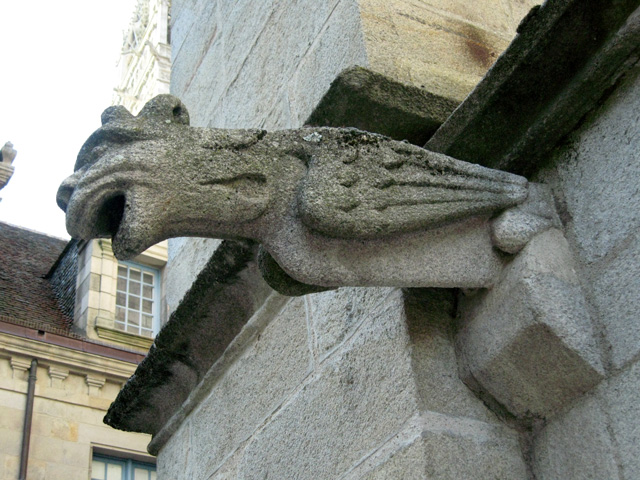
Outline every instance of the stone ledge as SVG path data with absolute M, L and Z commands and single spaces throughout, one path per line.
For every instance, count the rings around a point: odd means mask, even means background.
M 124 381 L 133 373 L 135 366 L 134 360 L 126 361 L 105 355 L 98 349 L 95 353 L 88 351 L 86 343 L 84 350 L 71 348 L 66 345 L 58 345 L 42 341 L 38 339 L 24 338 L 0 332 L 0 349 L 4 356 L 15 355 L 26 359 L 37 358 L 41 366 L 45 366 L 53 364 L 67 368 L 74 372 L 92 372 L 106 374 L 111 380 Z M 140 354 L 125 352 L 132 357 L 140 358 Z M 106 349 L 115 349 L 117 347 L 96 345 Z
M 634 62 L 640 58 L 640 13 L 637 0 L 610 1 L 606 0 L 549 0 L 539 8 L 534 8 L 517 29 L 519 34 L 475 89 L 426 144 L 426 148 L 466 161 L 525 175 L 535 171 L 551 149 L 576 126 L 584 115 L 597 106 L 600 100 Z
M 157 337 L 147 356 L 121 391 L 105 416 L 104 422 L 117 429 L 155 434 L 161 429 L 179 408 L 242 329 L 248 320 L 263 303 L 271 290 L 262 279 L 255 260 L 257 245 L 249 241 L 224 241 L 220 245 Z
M 352 127 L 381 134 L 397 140 L 406 140 L 417 145 L 423 145 L 454 110 L 459 103 L 455 100 L 443 97 L 417 87 L 398 82 L 386 76 L 358 66 L 344 70 L 339 74 L 305 123 L 311 126 Z
M 114 328 L 114 322 L 110 319 L 101 317 L 97 317 L 95 327 L 96 332 L 99 337 L 107 341 L 113 342 L 148 351 L 153 343 L 154 339 L 133 334 Z

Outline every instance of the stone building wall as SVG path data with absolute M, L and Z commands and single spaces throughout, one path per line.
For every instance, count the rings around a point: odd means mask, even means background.
M 61 338 L 44 332 L 39 336 L 45 340 L 18 337 L 6 333 L 4 328 L 0 335 L 0 456 L 0 480 L 18 479 L 29 369 L 31 358 L 38 358 L 38 363 L 29 451 L 28 480 L 86 480 L 90 474 L 92 454 L 101 448 L 113 454 L 153 461 L 144 452 L 149 439 L 148 435 L 116 431 L 101 423 L 105 412 L 123 384 L 135 369 L 135 363 L 86 352 L 53 343 L 51 337 Z M 69 345 L 80 341 L 64 338 L 61 343 Z
M 153 349 L 106 415 L 111 425 L 154 434 L 148 451 L 158 454 L 159 475 L 165 478 L 453 479 L 468 478 L 526 479 L 613 478 L 628 480 L 640 478 L 639 409 L 638 247 L 639 73 L 640 4 L 636 0 L 604 1 L 550 0 L 527 16 L 508 50 L 426 144 L 429 149 L 469 161 L 529 176 L 529 200 L 493 220 L 492 229 L 508 214 L 531 214 L 547 221 L 542 231 L 527 223 L 534 231 L 519 250 L 504 250 L 502 272 L 490 288 L 473 290 L 346 288 L 291 298 L 272 291 L 260 275 L 253 241 L 171 239 L 165 273 L 167 306 L 173 315 Z M 172 17 L 173 61 L 172 92 L 186 103 L 194 126 L 283 128 L 303 125 L 343 69 L 361 64 L 391 82 L 427 90 L 436 98 L 458 103 L 481 77 L 526 10 L 522 2 L 476 4 L 428 1 L 347 0 L 266 2 L 183 0 L 174 2 Z M 435 45 L 441 55 L 427 55 Z
M 536 179 L 552 186 L 568 238 L 575 256 L 601 353 L 606 377 L 595 389 L 547 423 L 538 435 L 535 444 L 535 471 L 538 479 L 579 478 L 611 478 L 632 479 L 640 477 L 640 457 L 638 449 L 640 408 L 640 325 L 638 321 L 640 269 L 640 69 L 637 65 L 621 79 L 613 92 L 554 153 L 545 167 L 537 173 Z
M 505 425 L 476 398 L 457 376 L 452 334 L 453 293 L 448 291 L 404 292 L 398 289 L 346 288 L 335 291 L 291 299 L 274 294 L 245 327 L 254 334 L 241 336 L 233 345 L 234 357 L 216 366 L 217 373 L 196 391 L 204 397 L 161 449 L 158 456 L 158 470 L 161 478 L 271 478 L 327 479 L 344 478 L 416 479 L 429 478 L 526 478 L 526 466 L 520 451 L 518 434 Z
M 523 479 L 529 474 L 522 448 L 520 432 L 497 418 L 459 379 L 454 344 L 452 291 L 406 292 L 396 289 L 345 289 L 290 299 L 273 293 L 190 397 L 200 399 L 192 409 L 177 413 L 183 420 L 165 443 L 157 443 L 159 475 L 163 478 L 327 478 L 480 478 Z M 422 87 L 454 101 L 462 100 L 508 43 L 519 20 L 533 3 L 503 2 L 497 12 L 493 4 L 455 5 L 455 10 L 434 2 L 315 1 L 265 2 L 257 9 L 255 2 L 181 1 L 172 4 L 172 92 L 186 104 L 194 126 L 278 129 L 302 125 L 339 73 L 352 65 L 363 65 L 392 79 Z M 168 311 L 174 311 L 220 242 L 216 240 L 171 239 L 166 270 Z M 421 62 L 434 47 L 441 53 L 430 62 Z M 407 37 L 413 40 L 401 53 L 397 51 Z M 388 35 L 395 28 L 399 36 Z

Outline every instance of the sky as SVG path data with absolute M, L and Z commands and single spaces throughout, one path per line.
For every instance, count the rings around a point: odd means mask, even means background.
M 0 60 L 2 64 L 0 71 L 0 146 L 10 140 L 18 152 L 13 164 L 15 172 L 5 189 L 0 190 L 0 221 L 63 238 L 69 238 L 65 228 L 64 215 L 54 201 L 59 183 L 72 173 L 78 151 L 90 134 L 100 126 L 100 115 L 112 102 L 113 90 L 119 79 L 118 59 L 122 44 L 123 32 L 129 24 L 136 0 L 6 0 L 0 2 Z

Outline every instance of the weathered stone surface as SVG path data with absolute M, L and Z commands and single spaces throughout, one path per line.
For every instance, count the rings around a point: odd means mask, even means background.
M 400 290 L 387 288 L 342 288 L 337 290 L 308 296 L 310 323 L 313 333 L 316 358 L 321 362 L 354 334 L 357 328 L 370 317 L 376 314 L 378 309 L 389 301 L 399 301 L 402 295 Z
M 198 454 L 192 447 L 191 442 L 192 437 L 191 432 L 192 428 L 197 428 L 197 426 L 192 426 L 191 420 L 187 420 L 182 423 L 180 427 L 173 435 L 157 458 L 157 468 L 160 478 L 169 478 L 173 479 L 186 478 L 194 478 L 193 473 L 194 457 Z
M 614 442 L 608 430 L 608 416 L 597 397 L 589 396 L 578 403 L 569 411 L 551 420 L 537 436 L 534 443 L 533 468 L 537 480 L 575 479 L 594 480 L 619 478 Z
M 595 342 L 591 321 L 577 277 L 567 242 L 558 230 L 550 229 L 534 238 L 505 270 L 504 275 L 492 291 L 464 300 L 464 322 L 457 338 L 459 354 L 462 360 L 462 376 L 470 385 L 477 383 L 516 416 L 547 416 L 597 384 L 602 377 L 603 371 L 600 354 Z
M 365 286 L 481 287 L 490 285 L 501 266 L 501 260 L 492 247 L 488 220 L 491 214 L 525 202 L 529 183 L 522 177 L 480 167 L 381 136 L 352 129 L 308 129 L 281 131 L 196 129 L 188 126 L 189 117 L 184 104 L 167 94 L 148 102 L 136 118 L 121 107 L 111 107 L 103 113 L 103 126 L 87 140 L 78 157 L 76 172 L 59 187 L 58 202 L 67 212 L 67 227 L 73 236 L 86 239 L 107 235 L 113 236 L 113 248 L 118 258 L 131 258 L 158 241 L 174 236 L 243 237 L 258 240 L 285 272 L 301 283 L 329 287 L 348 285 Z
M 576 126 L 585 113 L 594 108 L 601 97 L 640 56 L 640 14 L 637 0 L 626 0 L 614 3 L 606 0 L 559 0 L 545 2 L 539 9 L 533 10 L 518 29 L 520 33 L 466 100 L 428 142 L 426 147 L 467 161 L 523 174 L 532 173 L 555 145 Z
M 601 394 L 605 404 L 610 421 L 610 428 L 616 448 L 615 454 L 618 459 L 622 478 L 628 480 L 640 478 L 640 420 L 640 403 L 638 399 L 638 387 L 640 383 L 640 362 L 636 361 L 628 369 L 608 380 Z
M 418 392 L 421 411 L 437 412 L 455 417 L 473 418 L 491 424 L 499 423 L 498 418 L 463 384 L 457 373 L 457 361 L 453 339 L 453 325 L 455 310 L 455 299 L 454 292 L 450 290 L 428 289 L 413 289 L 406 292 L 404 311 L 411 343 L 411 358 L 415 384 Z
M 509 11 L 512 3 L 504 4 L 482 1 L 470 3 L 457 1 L 447 2 L 436 0 L 418 2 L 405 0 L 359 0 L 363 33 L 367 50 L 368 67 L 376 71 L 405 83 L 425 88 L 431 92 L 461 101 L 474 87 L 513 37 L 515 25 L 520 21 Z M 530 7 L 535 1 L 525 0 L 525 8 Z
M 446 416 L 427 412 L 410 421 L 402 432 L 395 436 L 376 453 L 365 460 L 343 478 L 347 480 L 365 479 L 369 480 L 404 479 L 431 479 L 454 480 L 472 478 L 484 479 L 521 480 L 527 478 L 526 466 L 520 452 L 517 433 L 502 425 L 489 424 L 461 417 Z
M 640 474 L 640 425 L 637 420 L 640 414 L 640 406 L 637 393 L 640 382 L 640 363 L 636 362 L 625 369 L 608 378 L 570 410 L 552 419 L 536 438 L 534 446 L 534 469 L 538 479 L 572 478 L 599 479 L 606 478 L 618 478 L 629 480 L 638 478 Z
M 640 352 L 640 326 L 635 319 L 640 308 L 640 298 L 637 293 L 640 287 L 638 272 L 640 217 L 640 196 L 638 190 L 638 179 L 640 175 L 640 138 L 637 133 L 640 129 L 640 69 L 637 65 L 625 76 L 624 80 L 601 107 L 584 121 L 580 130 L 567 139 L 566 145 L 555 152 L 552 162 L 537 175 L 537 179 L 551 185 L 564 211 L 563 216 L 568 236 L 581 262 L 589 295 L 598 322 L 610 347 L 610 361 L 615 368 L 621 368 Z
M 397 140 L 406 140 L 417 145 L 423 145 L 438 127 L 442 124 L 455 108 L 459 102 L 438 96 L 420 88 L 400 83 L 382 75 L 361 67 L 353 67 L 342 72 L 331 84 L 329 89 L 305 123 L 312 126 L 353 127 L 363 130 L 379 133 Z
M 412 384 L 408 339 L 402 315 L 397 308 L 402 299 L 396 299 L 378 310 L 348 341 L 344 348 L 327 359 L 314 374 L 253 438 L 246 448 L 239 475 L 246 480 L 265 477 L 310 479 L 337 478 L 361 457 L 398 430 L 416 412 L 416 391 Z
M 598 314 L 603 324 L 607 341 L 611 347 L 610 354 L 614 368 L 620 368 L 637 357 L 640 352 L 640 324 L 637 320 L 640 309 L 640 297 L 638 293 L 640 286 L 640 280 L 638 272 L 640 255 L 640 235 L 631 235 L 626 241 L 626 245 L 604 262 L 606 266 L 599 272 L 593 267 L 589 272 L 593 280 L 592 289 L 594 300 Z
M 241 355 L 218 380 L 208 395 L 189 416 L 189 422 L 197 428 L 192 429 L 193 440 L 200 446 L 206 445 L 206 455 L 198 454 L 190 460 L 193 478 L 206 478 L 223 464 L 226 458 L 237 446 L 247 439 L 281 406 L 283 402 L 298 386 L 309 372 L 311 356 L 307 341 L 307 330 L 304 299 L 292 299 L 280 314 L 254 340 Z

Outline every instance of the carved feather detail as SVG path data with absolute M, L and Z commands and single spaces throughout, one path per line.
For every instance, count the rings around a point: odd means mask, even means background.
M 463 218 L 499 211 L 523 202 L 527 196 L 527 180 L 522 177 L 464 162 L 416 147 L 395 142 L 390 147 L 382 142 L 344 147 L 339 155 L 312 158 L 299 197 L 299 211 L 303 220 L 309 227 L 326 235 L 339 238 L 368 238 L 413 231 L 438 225 Z

